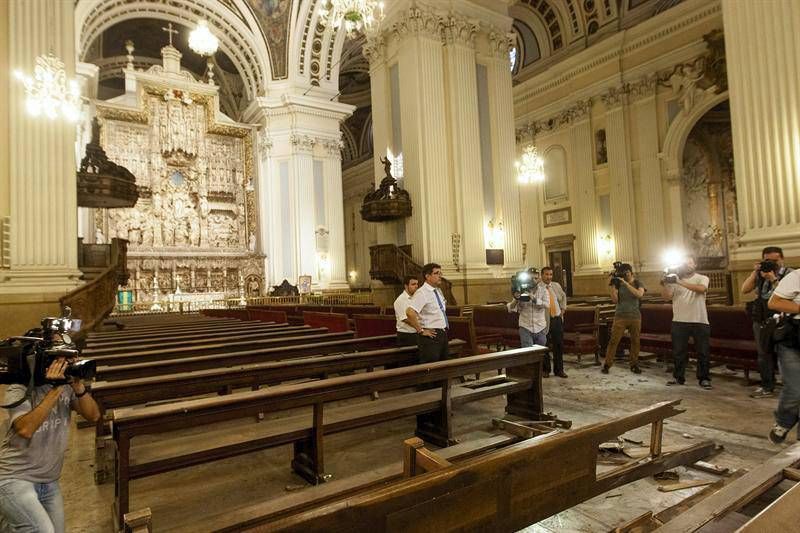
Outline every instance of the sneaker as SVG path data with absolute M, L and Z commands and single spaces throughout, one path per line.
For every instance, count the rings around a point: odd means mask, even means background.
M 603 364 L 601 371 L 604 374 L 609 374 L 609 368 L 607 365 Z
M 709 390 L 713 388 L 711 384 L 710 380 L 701 380 L 699 384 L 703 389 Z
M 674 379 L 667 382 L 666 385 L 669 386 L 684 385 L 685 381 L 684 380 L 680 380 Z
M 639 366 L 638 365 L 634 365 L 632 366 L 631 367 L 631 372 L 635 373 L 636 374 L 641 374 L 642 372 Z
M 753 391 L 750 395 L 751 398 L 766 398 L 774 396 L 774 392 L 770 390 L 766 390 L 760 387 Z
M 791 430 L 776 424 L 772 429 L 769 434 L 769 438 L 771 442 L 775 444 L 779 444 L 785 441 L 787 433 Z

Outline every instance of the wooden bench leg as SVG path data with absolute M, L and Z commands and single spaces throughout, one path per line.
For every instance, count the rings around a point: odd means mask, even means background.
M 415 437 L 404 441 L 404 477 L 410 477 L 452 466 L 451 463 L 425 448 L 425 443 L 420 439 Z
M 292 469 L 309 483 L 315 485 L 325 482 L 330 477 L 324 473 L 323 445 L 323 403 L 314 404 L 313 415 L 312 435 L 310 439 L 296 442 L 294 444 L 294 456 L 292 462 Z
M 117 454 L 115 484 L 115 499 L 113 505 L 113 520 L 115 528 L 118 530 L 122 528 L 124 524 L 124 516 L 129 510 L 129 472 L 130 438 L 126 435 L 120 435 L 117 439 Z
M 138 511 L 127 513 L 124 518 L 124 529 L 125 533 L 152 533 L 152 514 L 150 508 L 146 508 Z
M 96 437 L 95 448 L 95 470 L 94 474 L 95 484 L 99 485 L 104 484 L 110 480 L 113 476 L 114 470 L 114 464 L 116 456 L 116 446 L 112 436 L 108 435 Z
M 507 399 L 506 412 L 527 419 L 538 419 L 543 412 L 542 362 L 540 361 L 530 365 L 508 368 L 507 373 L 508 377 L 513 378 L 527 379 L 531 381 L 531 387 L 522 391 L 507 395 Z
M 452 427 L 451 423 L 452 415 L 452 405 L 451 398 L 452 380 L 445 380 L 442 385 L 442 397 L 439 410 L 437 412 L 419 415 L 417 417 L 417 426 L 415 431 L 415 435 L 420 438 L 441 447 L 447 447 L 457 442 L 452 436 Z

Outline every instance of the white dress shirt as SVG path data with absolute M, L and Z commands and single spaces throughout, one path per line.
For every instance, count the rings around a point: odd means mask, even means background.
M 538 333 L 544 330 L 547 326 L 547 315 L 550 302 L 549 296 L 547 291 L 543 285 L 537 285 L 535 293 L 531 297 L 531 301 L 527 302 L 515 300 L 507 304 L 508 311 L 519 313 L 519 318 L 518 325 L 523 328 L 533 333 Z
M 445 311 L 446 301 L 441 290 L 433 287 L 426 282 L 418 289 L 410 300 L 410 306 L 416 310 L 420 317 L 420 324 L 423 329 L 446 329 L 448 324 Z
M 394 302 L 394 307 L 396 319 L 396 328 L 397 332 L 410 333 L 416 333 L 415 328 L 405 321 L 407 317 L 407 310 L 411 305 L 411 301 L 412 297 L 404 289 Z

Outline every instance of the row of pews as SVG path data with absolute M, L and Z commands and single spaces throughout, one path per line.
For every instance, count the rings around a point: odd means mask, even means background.
M 331 476 L 325 468 L 324 452 L 326 436 L 399 418 L 416 416 L 416 436 L 439 446 L 453 445 L 452 412 L 462 405 L 494 396 L 507 395 L 506 411 L 529 420 L 544 419 L 541 382 L 542 347 L 481 354 L 465 340 L 450 340 L 450 360 L 419 366 L 416 347 L 397 347 L 395 334 L 357 336 L 355 331 L 330 331 L 327 327 L 278 321 L 283 315 L 252 313 L 258 309 L 219 312 L 158 320 L 128 320 L 120 330 L 89 333 L 83 354 L 97 361 L 97 378 L 91 389 L 103 415 L 96 426 L 96 482 L 114 481 L 114 522 L 121 528 L 129 508 L 132 481 L 287 444 L 293 445 L 291 469 L 313 485 Z M 503 370 L 504 374 L 486 380 L 465 382 L 462 376 Z M 232 435 L 225 423 L 241 420 L 241 429 Z M 469 338 L 471 320 L 461 319 L 462 335 Z M 185 431 L 202 431 L 203 439 Z M 380 399 L 371 400 L 375 391 L 382 394 Z M 275 415 L 284 415 L 276 420 L 266 420 Z

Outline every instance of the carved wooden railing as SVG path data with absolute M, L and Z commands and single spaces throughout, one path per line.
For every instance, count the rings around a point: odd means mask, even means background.
M 127 241 L 122 239 L 113 239 L 110 245 L 82 245 L 92 252 L 86 255 L 82 248 L 78 255 L 83 258 L 92 257 L 87 261 L 81 260 L 79 266 L 85 266 L 89 269 L 96 269 L 100 266 L 98 259 L 105 256 L 108 262 L 105 268 L 80 287 L 72 291 L 60 299 L 61 307 L 68 306 L 72 309 L 72 317 L 82 320 L 81 332 L 76 336 L 80 337 L 93 329 L 105 319 L 112 311 L 116 303 L 117 289 L 120 285 L 127 285 L 129 274 L 127 268 Z
M 422 265 L 416 263 L 412 257 L 397 246 L 392 244 L 370 246 L 370 277 L 389 285 L 401 285 L 405 276 L 410 275 L 421 279 Z M 452 283 L 443 277 L 440 287 L 449 305 L 457 305 L 452 290 Z

